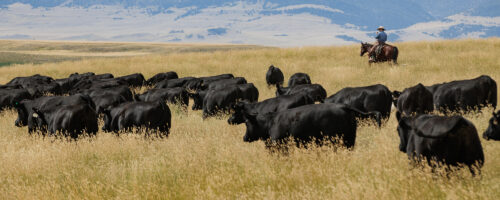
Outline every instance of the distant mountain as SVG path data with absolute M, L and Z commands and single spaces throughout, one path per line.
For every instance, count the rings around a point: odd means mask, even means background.
M 320 0 L 255 0 L 245 1 L 223 0 L 2 0 L 0 6 L 0 38 L 26 39 L 89 40 L 139 41 L 243 43 L 279 46 L 326 45 L 339 45 L 362 41 L 371 41 L 377 26 L 384 25 L 388 30 L 390 41 L 427 40 L 432 39 L 500 36 L 500 2 L 492 0 L 442 0 L 438 1 L 424 0 L 387 0 L 383 1 L 363 0 L 338 0 L 334 1 Z

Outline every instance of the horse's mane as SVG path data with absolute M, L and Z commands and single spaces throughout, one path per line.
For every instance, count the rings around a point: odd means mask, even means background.
M 373 46 L 373 44 L 365 42 L 362 42 L 362 45 Z

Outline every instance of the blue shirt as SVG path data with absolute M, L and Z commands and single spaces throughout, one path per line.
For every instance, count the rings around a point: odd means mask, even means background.
M 384 44 L 387 40 L 387 36 L 385 32 L 384 31 L 380 31 L 382 32 L 379 32 L 375 38 L 376 38 L 378 42 L 384 42 Z

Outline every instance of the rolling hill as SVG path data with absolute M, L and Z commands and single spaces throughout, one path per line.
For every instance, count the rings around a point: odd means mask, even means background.
M 32 0 L 8 0 L 0 2 L 1 38 L 10 39 L 134 41 L 195 42 L 235 43 L 267 45 L 272 46 L 289 46 L 347 44 L 360 41 L 371 41 L 377 26 L 384 25 L 389 31 L 389 40 L 396 41 L 427 40 L 461 38 L 482 38 L 500 35 L 500 3 L 492 0 L 461 0 L 457 1 L 403 0 L 372 1 L 366 0 L 339 0 L 333 1 L 319 0 L 315 1 L 309 0 L 304 1 L 264 0 L 241 1 L 227 0 L 220 1 L 184 0 L 180 1 L 174 0 L 161 1 L 151 0 L 142 1 L 130 0 L 105 0 L 101 1 L 65 0 L 44 1 Z

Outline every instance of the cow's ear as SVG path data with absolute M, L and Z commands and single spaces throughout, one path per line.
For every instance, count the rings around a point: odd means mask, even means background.
M 41 112 L 36 108 L 32 108 L 33 114 L 32 112 L 32 117 L 37 118 L 41 116 Z

